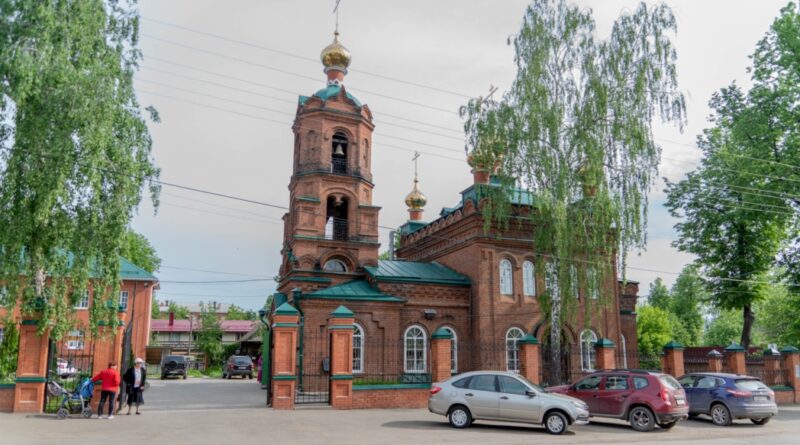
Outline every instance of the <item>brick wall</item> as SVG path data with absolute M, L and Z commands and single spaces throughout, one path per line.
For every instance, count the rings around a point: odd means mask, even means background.
M 13 412 L 15 390 L 14 385 L 0 385 L 0 412 Z
M 378 409 L 401 408 L 423 408 L 427 407 L 427 403 L 430 392 L 429 388 L 389 389 L 359 389 L 357 386 L 353 388 L 353 398 L 352 409 Z
M 775 398 L 778 405 L 784 405 L 795 404 L 798 399 L 794 391 L 790 389 L 785 390 L 775 390 Z

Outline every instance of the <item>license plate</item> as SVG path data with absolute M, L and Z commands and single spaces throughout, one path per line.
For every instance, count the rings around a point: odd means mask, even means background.
M 677 404 L 678 406 L 682 406 L 685 405 L 685 400 L 683 399 L 676 399 Z
M 768 396 L 754 396 L 754 401 L 759 401 L 764 402 L 769 400 Z

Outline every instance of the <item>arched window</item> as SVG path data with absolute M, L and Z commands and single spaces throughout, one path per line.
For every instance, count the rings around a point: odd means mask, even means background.
M 579 298 L 578 274 L 577 269 L 575 265 L 569 265 L 570 291 L 570 296 L 574 298 Z
M 501 295 L 513 295 L 513 277 L 512 266 L 511 262 L 507 259 L 502 259 L 499 264 L 500 286 L 500 291 Z
M 560 292 L 558 278 L 558 271 L 555 262 L 550 261 L 545 264 L 545 283 L 546 289 L 549 293 L 552 300 L 556 300 L 560 299 Z
M 404 371 L 407 373 L 424 373 L 426 369 L 426 358 L 427 338 L 424 330 L 418 326 L 411 326 L 406 331 L 404 337 Z
M 591 372 L 595 370 L 596 359 L 595 344 L 598 340 L 597 336 L 591 329 L 586 329 L 581 332 L 580 339 L 581 363 L 581 371 Z
M 524 333 L 520 328 L 512 327 L 507 331 L 506 338 L 506 351 L 507 371 L 519 373 L 519 354 L 518 343 L 521 338 L 524 337 Z
M 449 327 L 442 328 L 452 335 L 451 348 L 451 373 L 453 374 L 457 373 L 458 354 L 457 337 L 455 330 Z
M 332 138 L 332 143 L 331 147 L 332 151 L 332 173 L 341 174 L 347 174 L 347 164 L 348 142 L 347 136 L 341 132 L 336 132 Z
M 524 295 L 533 297 L 536 296 L 535 269 L 534 263 L 527 260 L 523 262 L 523 287 Z
M 327 272 L 347 272 L 347 267 L 344 261 L 337 259 L 329 259 L 324 265 L 323 269 Z
M 359 325 L 354 323 L 353 342 L 353 360 L 352 371 L 354 374 L 359 373 L 363 373 L 364 355 L 364 329 Z
M 587 270 L 587 284 L 589 291 L 589 298 L 594 299 L 598 299 L 600 294 L 600 284 L 598 281 L 598 275 L 597 271 L 593 266 Z
M 627 356 L 627 351 L 625 335 L 621 334 L 620 339 L 620 344 L 622 352 L 622 358 L 623 362 L 622 364 L 623 368 L 627 368 L 628 367 Z

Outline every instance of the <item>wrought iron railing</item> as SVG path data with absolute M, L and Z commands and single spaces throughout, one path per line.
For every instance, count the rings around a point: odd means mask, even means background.
M 332 158 L 331 168 L 331 172 L 335 174 L 348 174 L 347 162 L 347 158 Z

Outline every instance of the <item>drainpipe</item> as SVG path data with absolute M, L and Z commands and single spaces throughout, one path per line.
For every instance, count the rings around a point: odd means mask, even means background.
M 300 315 L 300 325 L 298 341 L 299 345 L 297 357 L 298 362 L 297 365 L 298 373 L 297 386 L 298 390 L 302 389 L 303 381 L 304 334 L 304 315 L 300 304 L 302 296 L 302 292 L 300 288 L 295 288 L 292 290 L 293 300 L 296 308 Z
M 269 313 L 268 309 L 263 308 L 258 311 L 259 319 L 263 326 L 262 343 L 262 350 L 261 354 L 262 360 L 262 367 L 261 372 L 262 376 L 261 381 L 262 389 L 266 389 L 266 406 L 269 406 L 270 390 L 269 386 L 270 376 L 270 360 L 270 340 L 271 332 L 269 323 L 267 319 Z

